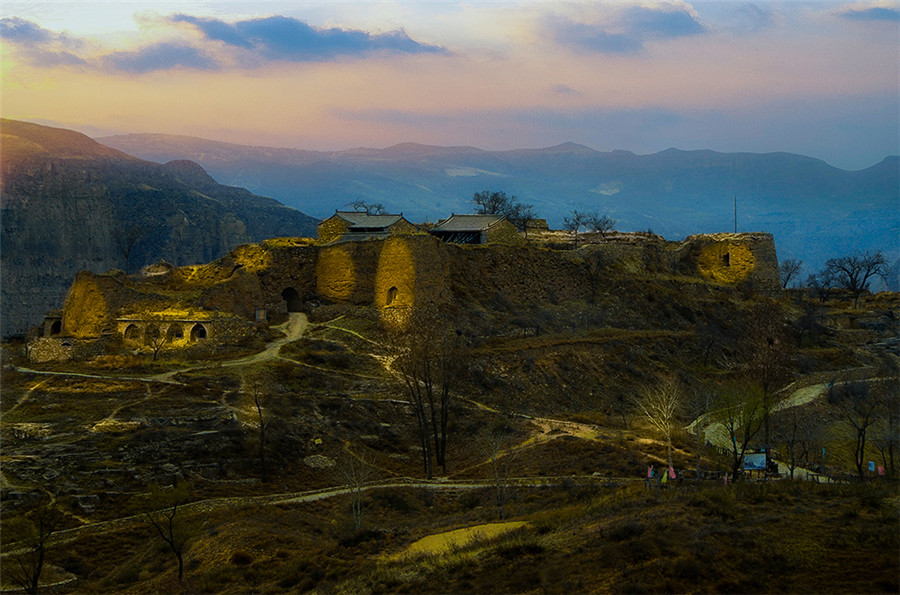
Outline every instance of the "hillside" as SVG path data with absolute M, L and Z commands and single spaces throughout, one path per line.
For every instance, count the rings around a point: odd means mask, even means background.
M 242 189 L 219 184 L 198 165 L 188 161 L 172 161 L 163 165 L 145 161 L 105 146 L 77 132 L 4 119 L 2 123 L 2 234 L 2 336 L 23 334 L 49 310 L 59 307 L 75 273 L 81 270 L 100 272 L 115 268 L 133 270 L 162 259 L 174 264 L 206 262 L 221 256 L 238 244 L 271 237 L 315 235 L 316 220 L 296 210 Z
M 884 249 L 892 262 L 900 257 L 900 160 L 895 156 L 862 171 L 843 171 L 814 158 L 784 153 L 759 154 L 669 150 L 650 155 L 638 155 L 625 151 L 602 152 L 572 143 L 542 149 L 487 151 L 471 147 L 441 147 L 405 143 L 383 149 L 356 149 L 327 152 L 244 146 L 190 137 L 140 134 L 105 137 L 104 144 L 152 160 L 190 159 L 201 164 L 219 180 L 249 188 L 322 218 L 355 200 L 383 203 L 389 211 L 402 212 L 411 220 L 435 220 L 453 212 L 470 212 L 472 194 L 489 188 L 515 194 L 558 229 L 572 209 L 609 212 L 623 231 L 651 230 L 673 240 L 692 234 L 734 230 L 733 200 L 737 198 L 739 231 L 764 230 L 774 234 L 780 259 L 795 257 L 806 261 L 808 273 L 819 270 L 827 259 L 860 249 Z
M 755 378 L 744 355 L 769 338 L 755 330 L 769 316 L 785 374 L 779 381 L 778 401 L 836 379 L 883 379 L 882 359 L 897 358 L 898 295 L 865 296 L 857 310 L 838 292 L 825 298 L 785 294 L 776 299 L 655 264 L 651 272 L 619 261 L 606 267 L 597 291 L 532 267 L 519 284 L 503 250 L 454 248 L 475 260 L 469 274 L 453 275 L 442 312 L 452 320 L 449 335 L 461 348 L 452 365 L 446 470 L 436 467 L 434 481 L 425 480 L 409 382 L 403 377 L 406 343 L 396 343 L 379 307 L 312 299 L 283 326 L 265 327 L 258 341 L 224 346 L 193 360 L 184 350 L 163 350 L 159 358 L 135 350 L 62 364 L 25 364 L 17 348 L 3 350 L 0 445 L 4 453 L 0 504 L 6 587 L 11 583 L 10 567 L 22 552 L 25 515 L 51 500 L 63 521 L 48 550 L 45 585 L 56 582 L 55 592 L 351 592 L 527 593 L 536 592 L 897 592 L 900 564 L 896 477 L 845 485 L 853 467 L 853 437 L 820 397 L 790 407 L 818 425 L 801 463 L 824 483 L 770 479 L 723 484 L 728 458 L 685 427 L 729 381 Z M 685 402 L 673 440 L 673 462 L 684 478 L 667 487 L 644 487 L 647 464 L 666 465 L 666 441 L 637 410 L 633 398 L 668 375 L 679 379 Z M 181 496 L 175 524 L 184 540 L 184 578 L 177 580 L 177 562 L 148 523 L 146 513 L 168 506 Z M 880 461 L 883 432 L 874 426 L 865 458 Z M 230 256 L 196 274 L 234 270 Z M 786 434 L 779 430 L 777 451 L 784 466 Z M 565 274 L 552 253 L 543 256 Z

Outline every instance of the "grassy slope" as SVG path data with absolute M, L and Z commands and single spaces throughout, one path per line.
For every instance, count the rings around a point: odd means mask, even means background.
M 627 431 L 616 416 L 604 413 L 605 397 L 614 391 L 629 392 L 666 369 L 679 369 L 685 378 L 713 381 L 722 373 L 715 363 L 733 353 L 733 342 L 752 297 L 699 287 L 651 315 L 662 286 L 638 281 L 628 295 L 608 295 L 600 305 L 583 302 L 545 305 L 542 334 L 523 338 L 514 322 L 517 304 L 473 304 L 484 315 L 473 319 L 490 338 L 473 345 L 472 369 L 452 418 L 451 478 L 482 479 L 491 475 L 477 438 L 487 426 L 505 427 L 511 444 L 528 444 L 515 461 L 511 475 L 626 478 L 598 488 L 598 479 L 571 479 L 561 487 L 517 488 L 505 509 L 508 518 L 529 521 L 530 527 L 488 543 L 456 550 L 445 556 L 397 563 L 382 560 L 426 535 L 492 521 L 497 516 L 491 489 L 440 492 L 418 489 L 380 489 L 365 494 L 363 532 L 351 530 L 348 496 L 303 504 L 264 506 L 247 501 L 226 507 L 199 506 L 185 515 L 194 527 L 188 551 L 187 588 L 199 592 L 295 591 L 502 592 L 743 591 L 896 592 L 899 567 L 897 488 L 795 485 L 709 486 L 690 491 L 645 492 L 639 478 L 648 460 L 662 461 L 665 447 L 633 418 Z M 267 365 L 275 383 L 265 407 L 272 418 L 270 463 L 277 469 L 274 480 L 261 484 L 256 456 L 257 422 L 251 403 L 240 388 L 240 369 L 214 368 L 176 376 L 183 385 L 30 376 L 4 368 L 2 399 L 4 486 L 13 490 L 46 489 L 68 513 L 67 526 L 136 514 L 146 509 L 146 486 L 171 480 L 170 464 L 193 483 L 195 500 L 299 491 L 340 484 L 334 470 L 304 463 L 312 454 L 338 461 L 346 447 L 371 461 L 379 479 L 422 474 L 403 388 L 385 370 L 371 311 L 352 308 L 325 308 L 308 338 L 282 348 L 285 360 Z M 50 564 L 78 577 L 78 592 L 176 592 L 173 563 L 145 523 L 133 521 L 82 534 L 51 552 Z M 872 362 L 860 346 L 825 336 L 801 354 L 816 379 Z M 714 323 L 719 330 L 711 363 L 704 362 L 694 340 L 700 327 Z M 589 422 L 587 433 L 514 415 L 523 411 L 538 416 Z M 685 436 L 677 438 L 676 466 L 693 467 L 692 441 Z M 603 321 L 571 329 L 574 314 L 603 313 Z M 8 501 L 3 507 L 3 526 L 28 506 Z M 98 494 L 99 502 L 89 511 L 76 502 L 79 494 Z M 108 371 L 106 360 L 78 368 L 92 373 Z M 154 372 L 183 365 L 163 358 Z M 200 471 L 213 466 L 212 478 Z

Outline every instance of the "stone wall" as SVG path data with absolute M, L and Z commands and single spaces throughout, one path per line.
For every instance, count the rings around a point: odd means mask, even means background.
M 489 244 L 496 244 L 517 245 L 522 244 L 524 240 L 514 225 L 506 219 L 504 219 L 487 229 L 485 241 Z
M 316 266 L 316 293 L 321 297 L 332 302 L 347 302 L 359 304 L 365 304 L 374 302 L 374 285 L 380 254 L 385 241 L 378 240 L 374 241 L 347 242 L 319 248 Z
M 169 269 L 162 275 L 127 277 L 121 271 L 103 275 L 81 272 L 71 287 L 63 309 L 60 338 L 86 339 L 108 334 L 124 338 L 127 318 L 141 323 L 132 344 L 145 343 L 146 325 L 155 321 L 167 331 L 177 321 L 211 321 L 206 334 L 211 343 L 243 341 L 255 333 L 255 314 L 263 308 L 272 321 L 281 321 L 288 310 L 301 311 L 317 300 L 336 303 L 371 304 L 384 311 L 397 311 L 432 302 L 482 303 L 500 296 L 511 301 L 536 303 L 584 298 L 592 292 L 590 269 L 599 257 L 602 266 L 637 275 L 676 274 L 701 277 L 713 282 L 773 294 L 781 289 L 773 238 L 766 233 L 694 235 L 681 242 L 643 241 L 590 244 L 575 250 L 555 250 L 526 244 L 467 246 L 443 243 L 428 234 L 393 235 L 385 240 L 347 242 L 325 246 L 288 238 L 241 246 L 225 257 L 207 265 Z M 39 357 L 68 358 L 62 343 L 35 344 Z M 190 329 L 182 328 L 181 336 L 172 341 L 172 347 L 195 348 L 190 339 Z
M 722 284 L 743 287 L 767 294 L 776 294 L 781 290 L 781 286 L 773 235 L 766 233 L 713 234 L 693 235 L 685 239 L 682 250 L 682 260 L 687 260 L 701 277 Z
M 332 216 L 318 224 L 317 231 L 319 241 L 323 243 L 327 243 L 337 239 L 344 235 L 349 228 L 347 222 L 336 215 Z

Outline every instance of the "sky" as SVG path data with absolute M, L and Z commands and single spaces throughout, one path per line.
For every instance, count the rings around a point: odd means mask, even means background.
M 0 21 L 3 117 L 73 128 L 94 136 L 124 133 L 183 134 L 236 143 L 332 151 L 357 147 L 385 147 L 402 142 L 473 146 L 489 150 L 547 147 L 570 141 L 599 150 L 627 150 L 646 155 L 672 147 L 733 152 L 789 152 L 813 156 L 843 169 L 862 169 L 900 152 L 900 2 L 749 2 L 720 0 L 700 2 L 419 1 L 178 1 L 123 0 L 96 2 L 1 0 Z

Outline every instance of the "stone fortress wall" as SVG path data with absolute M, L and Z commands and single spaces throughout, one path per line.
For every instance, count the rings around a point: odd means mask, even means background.
M 679 243 L 619 234 L 615 240 L 583 245 L 573 250 L 551 250 L 536 244 L 463 246 L 443 243 L 427 234 L 391 235 L 388 239 L 322 244 L 310 239 L 284 238 L 240 246 L 223 258 L 208 264 L 177 268 L 161 264 L 139 276 L 126 277 L 120 270 L 102 275 L 83 272 L 76 276 L 63 308 L 58 340 L 117 337 L 125 349 L 142 343 L 150 326 L 176 330 L 167 349 L 189 346 L 198 340 L 234 342 L 253 333 L 259 323 L 282 320 L 289 311 L 309 311 L 321 302 L 372 305 L 387 313 L 430 303 L 478 301 L 500 294 L 521 302 L 578 299 L 590 294 L 588 268 L 593 257 L 633 274 L 666 273 L 701 277 L 711 282 L 773 294 L 779 292 L 780 284 L 773 237 L 765 233 L 694 235 Z M 45 344 L 42 351 L 53 351 Z

